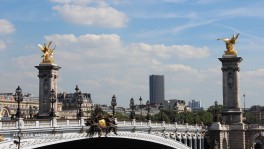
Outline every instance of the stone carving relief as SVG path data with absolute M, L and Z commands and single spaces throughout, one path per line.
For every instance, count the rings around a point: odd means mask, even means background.
M 234 81 L 233 75 L 232 72 L 228 72 L 227 83 L 229 88 L 231 89 L 233 87 Z

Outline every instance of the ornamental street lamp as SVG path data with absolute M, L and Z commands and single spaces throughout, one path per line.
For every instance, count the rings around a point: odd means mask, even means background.
M 54 104 L 56 101 L 56 94 L 53 88 L 51 91 L 50 97 L 51 107 L 50 117 L 55 117 L 56 115 L 54 109 Z
M 142 100 L 141 95 L 139 99 L 140 103 L 140 108 L 141 114 L 140 117 L 141 115 L 140 119 L 142 122 Z
M 94 106 L 92 102 L 91 105 L 91 109 L 90 118 L 93 118 L 93 110 Z
M 170 113 L 170 100 L 168 100 L 169 111 Z
M 162 111 L 163 113 L 163 103 L 161 102 L 159 106 L 159 108 L 161 115 L 161 121 L 164 121 Z
M 133 96 L 130 100 L 131 116 L 130 114 L 130 118 L 132 119 L 135 119 L 135 115 L 134 108 L 135 108 Z
M 83 113 L 82 107 L 83 101 L 83 97 L 81 91 L 80 92 L 77 84 L 75 90 L 76 91 L 75 94 L 75 98 L 77 102 L 78 106 L 79 104 L 79 109 L 77 113 L 77 117 L 83 117 L 84 114 Z
M 194 124 L 196 124 L 197 123 L 196 118 L 197 114 L 195 110 L 194 113 Z
M 147 120 L 150 120 L 150 114 L 149 116 L 150 108 L 150 101 L 148 99 L 146 103 L 147 116 Z
M 22 90 L 19 85 L 16 90 L 15 97 L 14 97 L 16 102 L 18 103 L 17 111 L 16 114 L 16 118 L 20 118 L 21 114 L 20 106 L 20 102 L 24 101 L 23 100 L 23 99 L 22 95 L 23 97 Z
M 31 105 L 30 104 L 29 111 L 30 119 L 34 118 L 33 117 L 33 110 Z
M 185 105 L 184 112 L 184 117 L 185 115 L 184 119 L 184 123 L 187 123 L 187 107 Z
M 83 97 L 81 91 L 78 93 L 77 103 L 79 104 L 79 111 L 78 115 L 79 117 L 83 117 L 84 114 L 83 113 L 82 107 L 83 101 Z
M 22 134 L 20 130 L 17 134 L 18 140 L 19 141 L 15 140 L 14 139 L 14 144 L 16 144 L 18 148 L 19 149 L 20 149 L 21 138 L 23 134 Z
M 111 105 L 113 109 L 113 118 L 115 115 L 115 107 L 117 104 L 115 95 L 112 96 Z
M 219 122 L 219 114 L 218 103 L 219 102 L 215 101 L 214 106 L 214 111 L 213 118 L 213 122 Z
M 173 113 L 174 118 L 174 122 L 177 122 L 176 114 L 178 111 L 178 106 L 177 108 L 178 105 L 176 101 L 174 105 L 173 106 L 174 115 Z

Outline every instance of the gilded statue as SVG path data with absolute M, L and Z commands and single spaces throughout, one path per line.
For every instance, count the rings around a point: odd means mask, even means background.
M 50 47 L 52 43 L 52 41 L 50 41 L 48 45 L 48 47 L 44 42 L 44 45 L 43 46 L 39 44 L 37 45 L 42 49 L 40 50 L 44 53 L 43 54 L 41 57 L 43 58 L 42 63 L 52 63 L 54 62 L 53 57 L 53 52 L 56 46 L 56 44 L 54 48 L 52 48 Z
M 4 136 L 0 134 L 0 142 L 4 141 Z
M 239 35 L 239 33 L 235 35 L 233 35 L 231 39 L 227 38 L 220 38 L 216 40 L 223 40 L 226 44 L 226 49 L 228 50 L 224 51 L 225 53 L 225 55 L 237 55 L 237 50 L 236 52 L 235 47 L 236 41 Z

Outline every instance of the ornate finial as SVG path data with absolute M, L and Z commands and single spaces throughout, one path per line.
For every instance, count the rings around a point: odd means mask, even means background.
M 55 44 L 53 49 L 52 47 L 51 49 L 50 47 L 52 43 L 52 41 L 50 41 L 48 45 L 48 47 L 44 42 L 43 46 L 39 44 L 37 45 L 42 49 L 40 50 L 44 53 L 43 54 L 41 57 L 43 58 L 42 63 L 50 63 L 50 64 L 54 62 L 53 57 L 53 52 L 55 48 L 56 46 Z
M 233 35 L 231 39 L 227 38 L 220 38 L 216 40 L 223 40 L 226 44 L 226 49 L 228 50 L 224 51 L 226 56 L 227 55 L 235 55 L 235 56 L 237 55 L 237 51 L 235 49 L 235 44 L 237 39 L 239 35 L 239 33 L 235 35 Z

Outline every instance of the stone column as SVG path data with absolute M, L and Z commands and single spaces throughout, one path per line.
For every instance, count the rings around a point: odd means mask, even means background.
M 198 137 L 196 136 L 194 140 L 194 149 L 197 149 L 197 145 L 198 147 L 197 142 Z
M 56 97 L 57 100 L 57 86 L 58 70 L 62 67 L 57 66 L 56 64 L 42 63 L 38 65 L 40 66 L 35 66 L 39 71 L 38 78 L 39 76 L 39 108 L 38 117 L 41 118 L 48 118 L 51 110 L 51 102 L 50 98 L 51 90 L 54 89 Z M 54 111 L 56 114 L 57 108 L 57 101 L 56 101 L 53 106 L 54 106 Z
M 240 88 L 239 71 L 240 71 L 239 64 L 242 60 L 242 58 L 235 55 L 223 55 L 223 57 L 218 59 L 222 62 L 222 66 L 223 80 L 223 112 L 222 114 L 223 122 L 227 124 L 240 123 L 242 122 L 242 111 L 240 107 L 240 100 L 239 96 L 240 92 Z

